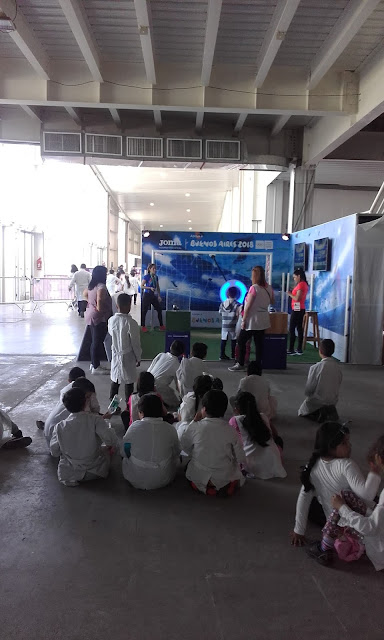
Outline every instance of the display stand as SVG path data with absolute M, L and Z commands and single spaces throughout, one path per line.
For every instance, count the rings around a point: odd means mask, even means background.
M 288 322 L 288 314 L 286 313 L 274 312 L 270 314 L 271 327 L 266 330 L 264 340 L 263 369 L 286 369 L 287 363 L 287 344 Z
M 165 350 L 168 351 L 172 342 L 175 340 L 181 340 L 184 344 L 185 348 L 184 355 L 188 357 L 190 353 L 190 337 L 191 315 L 191 311 L 170 311 L 166 310 L 166 339 Z

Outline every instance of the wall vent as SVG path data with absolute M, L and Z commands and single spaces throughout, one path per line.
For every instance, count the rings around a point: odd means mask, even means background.
M 202 160 L 202 139 L 171 139 L 167 139 L 167 157 L 171 159 L 177 159 Z
M 205 156 L 207 160 L 240 160 L 240 141 L 222 140 L 206 140 L 206 152 Z
M 82 144 L 81 133 L 48 132 L 44 131 L 43 134 L 43 153 L 55 153 L 82 154 Z
M 88 154 L 95 155 L 122 156 L 122 136 L 111 135 L 91 134 L 87 133 L 85 137 L 85 153 Z
M 126 154 L 128 157 L 141 158 L 163 158 L 163 138 L 153 138 L 145 137 L 141 138 L 137 137 L 127 137 L 126 142 Z

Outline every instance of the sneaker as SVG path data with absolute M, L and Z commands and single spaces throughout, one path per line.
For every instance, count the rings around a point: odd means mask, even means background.
M 296 352 L 291 350 L 287 350 L 287 355 L 295 355 L 296 353 Z
M 297 350 L 293 355 L 295 355 L 299 356 L 303 355 L 303 351 L 301 351 Z
M 109 372 L 111 368 L 111 364 L 108 362 L 104 363 L 99 365 L 100 368 Z
M 36 420 L 36 427 L 41 430 L 43 430 L 45 425 L 45 423 L 44 422 L 40 420 Z
M 143 327 L 142 326 L 141 331 L 144 333 L 148 332 L 148 328 L 147 327 Z
M 321 545 L 320 541 L 318 541 L 308 547 L 306 551 L 309 556 L 314 559 L 320 564 L 324 566 L 329 566 L 333 561 L 333 555 L 332 550 L 328 550 L 324 551 L 321 549 Z
M 3 444 L 2 448 L 6 450 L 7 449 L 14 449 L 25 448 L 29 446 L 32 442 L 32 439 L 29 437 L 25 437 L 21 437 L 13 438 Z
M 163 325 L 162 324 L 159 328 L 160 331 L 165 331 L 166 329 L 167 328 Z
M 231 359 L 225 354 L 219 357 L 221 358 L 218 358 L 222 361 L 226 360 L 227 361 Z
M 233 367 L 229 367 L 228 370 L 234 372 L 240 371 L 244 371 L 245 370 L 245 366 L 241 365 L 238 363 L 236 363 Z
M 108 375 L 109 371 L 100 367 L 94 368 L 92 365 L 91 370 L 91 374 L 94 375 Z
M 79 482 L 75 481 L 63 481 L 62 484 L 67 487 L 75 487 L 79 486 Z

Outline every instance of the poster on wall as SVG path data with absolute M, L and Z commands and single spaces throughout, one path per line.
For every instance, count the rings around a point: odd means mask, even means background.
M 321 238 L 323 239 L 314 240 L 313 255 L 313 271 L 328 271 L 330 267 L 330 248 L 331 244 L 329 238 Z
M 204 233 L 164 232 L 151 231 L 149 236 L 143 239 L 142 253 L 143 257 L 143 267 L 151 262 L 156 262 L 160 288 L 163 293 L 163 306 L 167 290 L 173 289 L 190 296 L 190 307 L 192 314 L 192 326 L 221 327 L 221 322 L 218 310 L 220 303 L 220 290 L 228 280 L 238 281 L 248 288 L 251 284 L 251 274 L 253 266 L 260 265 L 266 270 L 266 277 L 276 291 L 278 299 L 281 288 L 281 273 L 289 271 L 291 258 L 289 245 L 281 239 L 280 234 L 226 234 L 211 232 Z

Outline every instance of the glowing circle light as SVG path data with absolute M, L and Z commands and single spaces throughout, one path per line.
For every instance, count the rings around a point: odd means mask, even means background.
M 223 303 L 227 298 L 227 290 L 231 287 L 236 287 L 240 291 L 240 295 L 238 299 L 239 303 L 243 303 L 245 296 L 247 292 L 247 288 L 243 282 L 236 280 L 231 280 L 224 283 L 220 290 L 220 298 Z

